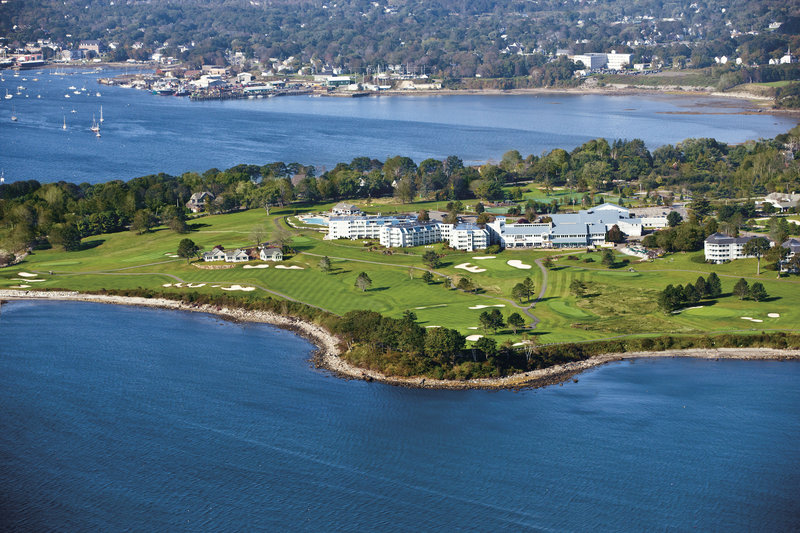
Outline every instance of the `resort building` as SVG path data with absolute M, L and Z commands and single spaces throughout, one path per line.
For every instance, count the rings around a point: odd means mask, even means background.
M 210 251 L 203 253 L 202 258 L 204 262 L 216 261 L 235 262 L 246 262 L 250 260 L 250 255 L 246 249 L 239 249 L 225 251 L 222 246 L 217 245 Z
M 362 212 L 357 206 L 343 202 L 341 202 L 332 207 L 332 215 L 337 216 L 342 216 L 361 215 Z
M 615 225 L 627 236 L 641 236 L 644 226 L 642 219 L 632 218 L 629 209 L 607 203 L 588 210 L 582 210 L 577 213 L 554 214 L 549 216 L 550 222 L 528 223 L 507 223 L 506 217 L 497 217 L 495 221 L 487 224 L 491 238 L 491 243 L 499 244 L 502 248 L 578 248 L 601 245 L 605 243 L 606 232 Z
M 380 232 L 383 227 L 386 226 L 415 222 L 416 217 L 412 215 L 380 216 L 366 216 L 349 215 L 351 216 L 331 216 L 329 223 L 329 228 L 328 239 L 380 239 Z
M 737 259 L 754 257 L 745 255 L 743 252 L 744 245 L 755 237 L 733 237 L 720 233 L 714 233 L 705 239 L 704 244 L 704 255 L 706 261 L 714 263 L 721 263 Z
M 490 244 L 490 238 L 488 230 L 482 228 L 475 224 L 459 224 L 454 226 L 445 224 L 442 224 L 443 228 L 443 238 L 446 231 L 449 234 L 447 239 L 451 248 L 473 252 L 471 251 L 486 249 Z M 450 226 L 447 228 L 443 227 Z
M 794 193 L 785 193 L 774 192 L 765 196 L 764 203 L 769 203 L 777 210 L 780 212 L 786 212 L 797 206 L 800 202 L 800 194 Z
M 394 248 L 426 245 L 443 241 L 442 232 L 442 224 L 435 222 L 422 223 L 414 222 L 392 225 L 383 226 L 380 232 L 380 245 Z

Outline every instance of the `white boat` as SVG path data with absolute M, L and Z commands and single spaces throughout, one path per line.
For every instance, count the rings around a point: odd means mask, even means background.
M 75 90 L 74 92 L 73 90 L 73 94 L 78 95 L 82 94 L 81 93 L 79 90 Z
M 12 108 L 11 121 L 16 122 L 18 119 L 16 115 L 14 110 L 14 106 L 12 104 Z
M 101 93 L 100 92 L 96 92 L 96 96 L 95 94 L 96 97 L 101 97 Z
M 103 109 L 101 104 L 100 109 L 100 118 L 99 122 L 102 123 L 104 122 L 103 113 Z
M 77 89 L 76 88 L 75 86 L 69 86 L 68 89 L 73 91 Z
M 69 94 L 65 94 L 64 97 L 66 98 L 70 98 L 70 95 Z
M 94 132 L 99 133 L 99 126 L 95 119 L 95 117 L 93 114 L 93 122 L 91 127 L 90 130 Z
M 78 112 L 73 108 L 71 111 L 71 113 L 72 113 L 74 114 Z
M 65 119 L 65 115 L 64 118 L 64 122 L 63 120 L 62 130 L 66 130 L 67 128 L 66 122 Z
M 5 99 L 7 99 L 8 100 L 13 98 L 13 95 L 12 95 L 8 93 L 8 89 L 6 89 Z

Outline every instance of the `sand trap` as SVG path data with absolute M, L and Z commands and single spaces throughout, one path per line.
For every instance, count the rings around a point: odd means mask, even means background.
M 432 325 L 428 326 L 424 326 L 427 328 L 441 328 L 441 326 L 437 325 Z
M 761 323 L 764 321 L 760 319 L 751 319 L 752 322 Z
M 299 266 L 293 265 L 288 266 L 284 265 L 276 265 L 275 268 L 277 269 L 296 270 L 301 270 L 304 268 Z
M 453 268 L 462 269 L 468 271 L 472 273 L 479 273 L 484 272 L 487 270 L 486 269 L 478 267 L 469 263 L 464 263 L 457 265 Z
M 181 288 L 183 287 L 183 283 L 181 282 L 177 283 L 174 283 L 174 287 Z
M 505 304 L 498 304 L 494 305 L 478 305 L 469 307 L 470 310 L 475 310 L 493 307 L 505 307 Z
M 22 284 L 17 286 L 12 286 L 9 288 L 16 289 L 23 289 L 31 287 L 31 286 L 26 284 Z
M 256 289 L 253 287 L 247 287 L 236 284 L 229 287 L 219 287 L 223 290 L 228 291 L 243 291 L 248 292 L 253 291 Z
M 12 278 L 12 280 L 17 281 L 23 281 L 27 283 L 34 282 L 41 282 L 48 281 L 45 279 L 40 279 L 22 278 Z
M 35 278 L 39 275 L 35 274 L 26 272 L 19 272 L 18 275 L 22 277 L 29 278 Z
M 176 254 L 169 254 L 168 257 L 173 258 L 177 258 L 180 256 Z
M 769 313 L 766 315 L 770 318 L 780 318 L 780 314 L 778 313 Z
M 523 342 L 518 342 L 513 344 L 512 346 L 514 347 L 523 346 L 530 343 L 530 341 L 521 341 Z
M 163 284 L 162 287 L 169 288 L 167 287 L 172 287 L 172 284 L 170 283 L 165 283 L 167 284 Z
M 219 285 L 212 285 L 212 288 L 218 288 L 221 286 Z
M 496 256 L 477 256 L 475 257 L 471 257 L 475 260 L 479 260 L 492 259 L 496 258 Z
M 532 268 L 531 264 L 526 264 L 518 260 L 510 260 L 506 262 L 510 266 L 515 268 L 527 270 Z
M 477 330 L 480 328 L 476 327 L 469 327 L 466 329 L 473 330 Z
M 742 318 L 740 319 L 749 320 L 753 320 L 752 317 L 749 317 L 743 316 L 739 318 Z
M 202 283 L 196 284 L 189 283 L 188 285 L 187 283 L 187 287 L 192 288 L 198 288 L 203 287 L 207 284 L 206 283 Z
M 477 334 L 475 335 L 470 335 L 466 337 L 466 340 L 469 341 L 476 341 L 485 336 Z
M 437 305 L 423 306 L 413 308 L 416 310 L 422 310 L 430 308 L 444 307 L 448 305 L 449 304 L 435 304 Z
M 243 268 L 246 269 L 264 269 L 269 267 L 269 265 L 267 264 L 261 264 L 257 265 L 244 265 Z

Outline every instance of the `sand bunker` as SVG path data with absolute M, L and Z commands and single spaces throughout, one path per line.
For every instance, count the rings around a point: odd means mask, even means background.
M 760 319 L 751 319 L 752 322 L 760 323 L 764 321 Z
M 533 267 L 529 264 L 524 263 L 518 260 L 510 260 L 506 262 L 510 266 L 515 268 L 527 270 L 532 268 Z
M 254 291 L 256 287 L 243 286 L 236 284 L 229 287 L 219 287 L 223 290 L 228 291 L 243 291 L 247 292 Z
M 513 344 L 512 346 L 515 347 L 523 346 L 530 343 L 530 341 L 521 341 L 523 342 L 518 342 Z
M 446 304 L 434 304 L 436 305 L 424 306 L 416 307 L 413 309 L 418 310 L 422 310 L 431 308 L 444 307 L 448 305 Z
M 12 278 L 13 281 L 23 281 L 27 283 L 34 282 L 43 282 L 47 280 L 45 279 L 41 279 L 21 278 Z
M 167 287 L 172 287 L 172 284 L 170 283 L 165 283 L 167 284 L 163 284 L 162 287 L 169 288 Z
M 176 254 L 169 254 L 168 257 L 173 258 L 177 258 L 180 256 Z
M 20 284 L 22 285 L 12 286 L 9 288 L 16 289 L 23 289 L 31 287 L 30 285 L 24 284 Z
M 466 340 L 469 341 L 476 341 L 485 336 L 477 334 L 475 335 L 470 335 L 466 337 Z
M 487 270 L 486 269 L 478 267 L 469 263 L 464 263 L 457 265 L 453 268 L 462 269 L 468 271 L 472 273 L 479 273 L 484 272 Z
M 469 327 L 466 329 L 473 330 L 477 330 L 480 328 L 476 327 Z
M 778 313 L 769 313 L 766 315 L 770 318 L 780 318 L 780 314 Z
M 476 256 L 472 258 L 475 260 L 493 259 L 497 257 L 495 256 Z
M 244 265 L 243 268 L 246 269 L 264 269 L 269 267 L 269 265 L 267 264 L 261 264 L 257 265 Z
M 424 327 L 428 328 L 441 328 L 441 326 L 437 325 L 431 325 L 427 326 Z
M 187 283 L 187 287 L 192 288 L 198 288 L 203 287 L 207 284 L 206 283 L 202 283 L 196 284 L 189 283 L 188 285 Z
M 301 270 L 304 268 L 299 266 L 293 265 L 288 266 L 284 265 L 278 265 L 274 267 L 277 269 L 296 270 Z
M 741 319 L 748 320 L 752 322 L 760 323 L 764 321 L 763 320 L 750 317 L 746 317 L 742 316 Z
M 495 305 L 478 305 L 469 307 L 470 310 L 475 310 L 493 307 L 505 307 L 505 305 L 503 304 L 497 304 Z
M 39 275 L 35 274 L 26 272 L 19 272 L 18 275 L 25 278 L 35 278 Z

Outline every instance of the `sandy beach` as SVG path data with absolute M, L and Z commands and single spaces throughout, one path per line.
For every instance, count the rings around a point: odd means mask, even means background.
M 603 364 L 629 359 L 679 357 L 706 359 L 765 360 L 800 360 L 800 349 L 781 350 L 770 348 L 731 348 L 670 350 L 654 352 L 632 352 L 603 354 L 584 360 L 513 375 L 501 378 L 483 378 L 467 380 L 437 380 L 429 378 L 415 377 L 410 378 L 386 376 L 381 373 L 353 366 L 340 357 L 339 339 L 322 327 L 310 322 L 265 311 L 255 311 L 206 305 L 192 305 L 170 299 L 88 294 L 68 291 L 30 291 L 0 290 L 0 300 L 32 300 L 81 301 L 121 305 L 129 305 L 213 314 L 229 320 L 271 324 L 294 332 L 313 342 L 319 348 L 312 358 L 316 366 L 332 372 L 341 378 L 374 381 L 397 386 L 434 389 L 507 389 L 536 388 L 563 383 L 584 371 Z

